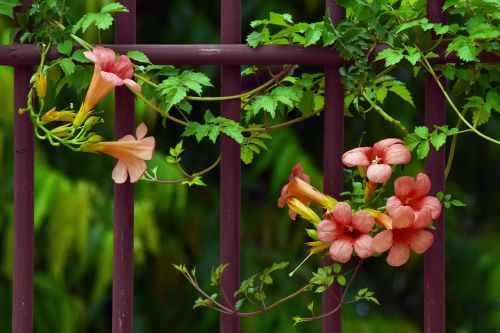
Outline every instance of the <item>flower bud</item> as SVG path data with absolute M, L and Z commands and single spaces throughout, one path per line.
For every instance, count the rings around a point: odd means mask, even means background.
M 43 99 L 46 95 L 47 85 L 47 79 L 46 75 L 41 72 L 37 74 L 35 80 L 35 86 L 38 97 Z
M 99 122 L 101 118 L 95 116 L 91 116 L 86 120 L 84 124 L 84 128 L 85 130 L 89 130 L 93 127 Z

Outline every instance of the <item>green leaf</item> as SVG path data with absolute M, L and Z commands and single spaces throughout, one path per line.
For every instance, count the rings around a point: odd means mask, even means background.
M 257 96 L 251 105 L 253 115 L 257 115 L 261 109 L 270 114 L 273 119 L 275 117 L 275 113 L 277 106 L 277 102 L 275 99 L 268 95 L 260 95 L 262 96 Z
M 19 1 L 15 0 L 0 0 L 0 15 L 3 15 L 13 18 L 13 8 L 20 5 L 21 4 Z
M 131 59 L 136 61 L 139 62 L 150 64 L 152 64 L 150 60 L 143 52 L 139 51 L 129 51 L 128 53 L 127 51 L 127 56 Z
M 413 151 L 422 141 L 422 139 L 417 135 L 413 133 L 408 135 L 404 138 L 404 140 L 405 144 L 410 151 Z
M 464 61 L 480 61 L 476 57 L 480 50 L 475 47 L 474 40 L 468 37 L 464 36 L 458 36 L 452 40 L 452 41 L 448 46 L 446 50 L 446 56 L 448 56 L 451 52 L 455 51 L 460 59 Z
M 450 201 L 451 205 L 458 207 L 463 207 L 467 205 L 462 202 L 462 201 L 455 199 Z
M 399 49 L 399 50 L 388 48 L 377 54 L 375 61 L 385 59 L 385 67 L 388 67 L 398 63 L 402 60 L 404 56 L 403 54 L 403 50 Z
M 426 18 L 423 18 L 419 19 L 407 22 L 402 24 L 396 32 L 398 34 L 403 31 L 417 26 L 421 26 L 422 24 L 426 24 L 428 23 L 428 19 Z
M 418 147 L 417 149 L 417 153 L 418 159 L 422 159 L 426 157 L 428 154 L 430 149 L 430 145 L 428 141 L 423 141 Z
M 390 91 L 394 93 L 407 102 L 413 106 L 415 106 L 410 92 L 409 91 L 403 83 L 398 83 L 393 85 L 388 88 L 389 90 Z
M 69 58 L 61 58 L 58 62 L 59 65 L 67 77 L 74 73 L 76 67 L 72 60 Z
M 83 53 L 86 51 L 79 49 L 81 50 L 76 50 L 71 56 L 72 59 L 77 62 L 82 63 L 90 63 L 93 61 L 91 61 L 85 57 Z
M 337 263 L 334 263 L 333 266 L 333 271 L 335 274 L 339 274 L 342 268 L 341 264 Z
M 407 47 L 407 55 L 405 55 L 405 58 L 414 66 L 420 60 L 421 56 L 421 55 L 418 49 L 414 47 Z
M 264 35 L 262 32 L 253 31 L 247 36 L 246 41 L 249 46 L 253 48 L 256 48 L 262 42 Z
M 113 18 L 111 14 L 107 13 L 99 13 L 101 14 L 96 14 L 94 20 L 96 27 L 100 30 L 106 30 L 110 28 L 113 22 Z
M 476 127 L 485 124 L 489 120 L 491 116 L 491 112 L 489 112 L 484 108 L 480 108 L 482 109 L 477 109 L 473 111 L 473 123 L 474 127 Z
M 289 24 L 293 24 L 293 20 L 291 15 L 287 13 L 281 14 L 273 12 L 270 12 L 270 16 L 269 23 L 275 25 L 276 25 L 287 27 L 291 25 Z
M 360 296 L 360 297 L 364 295 L 368 290 L 367 288 L 363 288 L 362 290 L 361 288 L 358 292 L 358 296 Z
M 337 277 L 337 281 L 339 285 L 344 286 L 346 285 L 346 279 L 344 275 L 340 275 Z
M 118 2 L 112 2 L 114 3 L 110 3 L 102 7 L 102 8 L 100 11 L 100 13 L 108 13 L 125 12 L 129 12 L 127 8 L 125 6 Z
M 417 136 L 422 139 L 427 140 L 429 135 L 428 130 L 429 129 L 425 126 L 417 126 L 419 127 L 415 127 L 414 131 Z
M 440 133 L 438 134 L 433 132 L 431 135 L 430 140 L 431 143 L 434 147 L 436 151 L 442 146 L 446 143 L 447 135 L 444 133 Z
M 305 41 L 304 46 L 306 47 L 315 44 L 322 37 L 323 31 L 323 26 L 318 23 L 312 23 L 314 24 L 310 24 L 308 28 L 305 32 Z
M 212 268 L 211 275 L 211 285 L 214 286 L 218 286 L 220 285 L 220 281 L 224 272 L 229 265 L 229 263 L 219 265 L 216 269 Z
M 246 299 L 244 298 L 240 299 L 235 303 L 235 309 L 238 310 L 240 309 Z
M 67 40 L 64 41 L 64 42 L 57 44 L 57 51 L 62 54 L 65 55 L 69 56 L 71 53 L 73 45 L 71 41 Z
M 221 131 L 228 136 L 237 142 L 237 143 L 242 144 L 244 140 L 244 136 L 242 135 L 241 130 L 238 124 L 239 123 L 234 122 L 236 123 L 226 126 L 222 127 Z

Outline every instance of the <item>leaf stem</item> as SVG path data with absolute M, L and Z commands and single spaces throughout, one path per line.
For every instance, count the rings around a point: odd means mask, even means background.
M 375 103 L 367 96 L 365 92 L 363 92 L 362 95 L 365 99 L 373 108 L 378 113 L 387 121 L 392 124 L 400 128 L 400 129 L 404 134 L 408 134 L 408 131 L 406 127 L 398 120 L 394 118 L 388 114 L 379 106 Z

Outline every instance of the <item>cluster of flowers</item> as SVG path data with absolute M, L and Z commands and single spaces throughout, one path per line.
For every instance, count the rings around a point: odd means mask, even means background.
M 410 248 L 417 254 L 423 253 L 433 244 L 434 236 L 427 228 L 441 215 L 441 203 L 436 197 L 427 195 L 432 187 L 429 177 L 423 173 L 419 173 L 416 177 L 404 176 L 397 178 L 394 182 L 394 195 L 387 199 L 384 209 L 363 208 L 353 209 L 348 202 L 340 202 L 310 186 L 309 176 L 305 174 L 301 165 L 297 164 L 293 169 L 288 182 L 282 189 L 278 204 L 281 208 L 288 204 L 290 217 L 295 220 L 297 213 L 310 221 L 316 226 L 315 242 L 310 243 L 313 253 L 329 249 L 329 255 L 335 262 L 344 263 L 349 261 L 354 253 L 361 259 L 390 250 L 386 260 L 389 265 L 398 266 L 405 264 L 410 257 Z M 364 179 L 364 195 L 365 203 L 374 204 L 379 200 L 371 200 L 378 186 L 389 181 L 393 170 L 392 165 L 405 164 L 411 160 L 411 153 L 400 139 L 390 138 L 378 142 L 372 147 L 364 147 L 356 148 L 345 153 L 341 161 L 348 167 L 358 167 L 359 173 Z M 320 205 L 326 210 L 320 219 L 313 210 L 308 207 L 312 201 Z
M 97 116 L 92 116 L 94 108 L 116 87 L 126 85 L 138 92 L 142 91 L 138 83 L 132 80 L 134 69 L 129 57 L 122 55 L 118 57 L 112 49 L 97 46 L 91 51 L 84 52 L 84 56 L 94 63 L 94 72 L 84 100 L 78 112 L 71 110 L 57 111 L 55 107 L 44 113 L 41 118 L 43 125 L 54 122 L 64 122 L 65 124 L 52 130 L 59 137 L 69 136 L 72 128 L 79 128 L 83 127 L 88 130 L 101 120 Z M 115 157 L 118 161 L 112 173 L 113 180 L 117 183 L 124 183 L 129 176 L 130 182 L 137 182 L 142 176 L 147 168 L 145 160 L 150 160 L 154 154 L 155 140 L 152 136 L 146 137 L 147 129 L 146 124 L 142 123 L 137 127 L 136 136 L 127 135 L 116 141 L 104 141 L 100 135 L 92 135 L 81 145 L 81 150 L 85 152 L 95 152 L 104 153 Z M 46 76 L 38 72 L 35 82 L 35 87 L 39 98 L 44 99 L 46 92 Z

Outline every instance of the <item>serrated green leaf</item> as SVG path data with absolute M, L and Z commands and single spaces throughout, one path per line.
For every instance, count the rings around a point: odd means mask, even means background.
M 261 32 L 253 31 L 247 36 L 246 41 L 249 46 L 253 48 L 256 48 L 262 42 L 264 34 Z
M 107 4 L 100 9 L 100 13 L 108 13 L 125 12 L 129 12 L 127 8 L 125 6 L 118 2 L 115 2 Z
M 263 95 L 256 97 L 254 101 L 252 102 L 251 107 L 253 115 L 257 115 L 261 109 L 262 110 L 263 110 L 271 115 L 272 118 L 276 117 L 275 116 L 277 106 L 277 102 L 275 99 L 268 95 Z
M 475 46 L 474 42 L 471 38 L 464 36 L 458 36 L 451 41 L 446 50 L 446 56 L 448 56 L 451 52 L 455 51 L 460 59 L 464 61 L 478 61 L 477 57 L 476 57 L 479 51 Z
M 396 32 L 398 34 L 403 31 L 417 26 L 421 26 L 423 24 L 427 24 L 429 23 L 427 18 L 422 18 L 420 19 L 419 19 L 407 22 L 402 24 Z
M 318 23 L 312 23 L 314 24 L 310 24 L 308 28 L 305 32 L 304 37 L 305 37 L 304 44 L 305 47 L 312 45 L 319 41 L 323 33 L 323 26 Z
M 294 23 L 291 15 L 287 13 L 281 14 L 273 12 L 270 12 L 270 14 L 269 23 L 275 25 L 287 27 Z
M 385 60 L 385 67 L 388 67 L 398 63 L 402 60 L 404 56 L 403 54 L 403 50 L 399 49 L 397 50 L 389 48 L 388 48 L 378 53 L 375 59 L 375 61 L 381 60 Z
M 0 15 L 4 15 L 10 17 L 12 20 L 13 16 L 13 8 L 20 5 L 21 4 L 19 1 L 15 0 L 0 0 Z
M 86 58 L 83 53 L 86 51 L 79 49 L 81 50 L 76 50 L 71 56 L 72 59 L 80 63 L 92 63 L 92 61 Z
M 127 51 L 127 55 L 130 59 L 143 63 L 152 64 L 150 60 L 143 52 L 139 51 L 129 51 L 128 53 Z
M 59 65 L 67 77 L 74 73 L 76 67 L 72 60 L 69 58 L 61 58 L 58 62 Z
M 237 143 L 242 144 L 244 140 L 244 136 L 242 135 L 241 130 L 238 125 L 237 123 L 234 125 L 230 126 L 226 126 L 222 127 L 222 132 L 237 142 Z
M 430 145 L 428 141 L 422 141 L 418 146 L 417 151 L 417 155 L 418 159 L 424 159 L 428 154 L 430 149 Z
M 395 84 L 389 87 L 388 89 L 410 104 L 414 107 L 415 106 L 410 92 L 406 87 L 404 84 L 400 83 L 399 84 Z
M 436 151 L 442 146 L 446 143 L 447 135 L 444 133 L 435 134 L 433 133 L 430 138 L 430 141 L 431 143 L 434 147 Z
M 425 126 L 417 126 L 419 127 L 415 127 L 414 132 L 418 137 L 422 139 L 427 140 L 429 135 L 428 130 L 429 129 Z
M 57 44 L 57 51 L 62 54 L 64 55 L 68 55 L 68 57 L 71 53 L 73 46 L 72 42 L 68 40 L 65 40 L 64 42 Z
M 481 108 L 473 111 L 473 115 L 472 119 L 474 127 L 476 127 L 484 124 L 489 121 L 489 120 L 491 116 L 491 112 L 488 112 L 485 108 Z
M 113 18 L 111 14 L 107 13 L 100 13 L 95 15 L 95 24 L 98 29 L 102 30 L 106 30 L 110 28 L 113 22 Z

